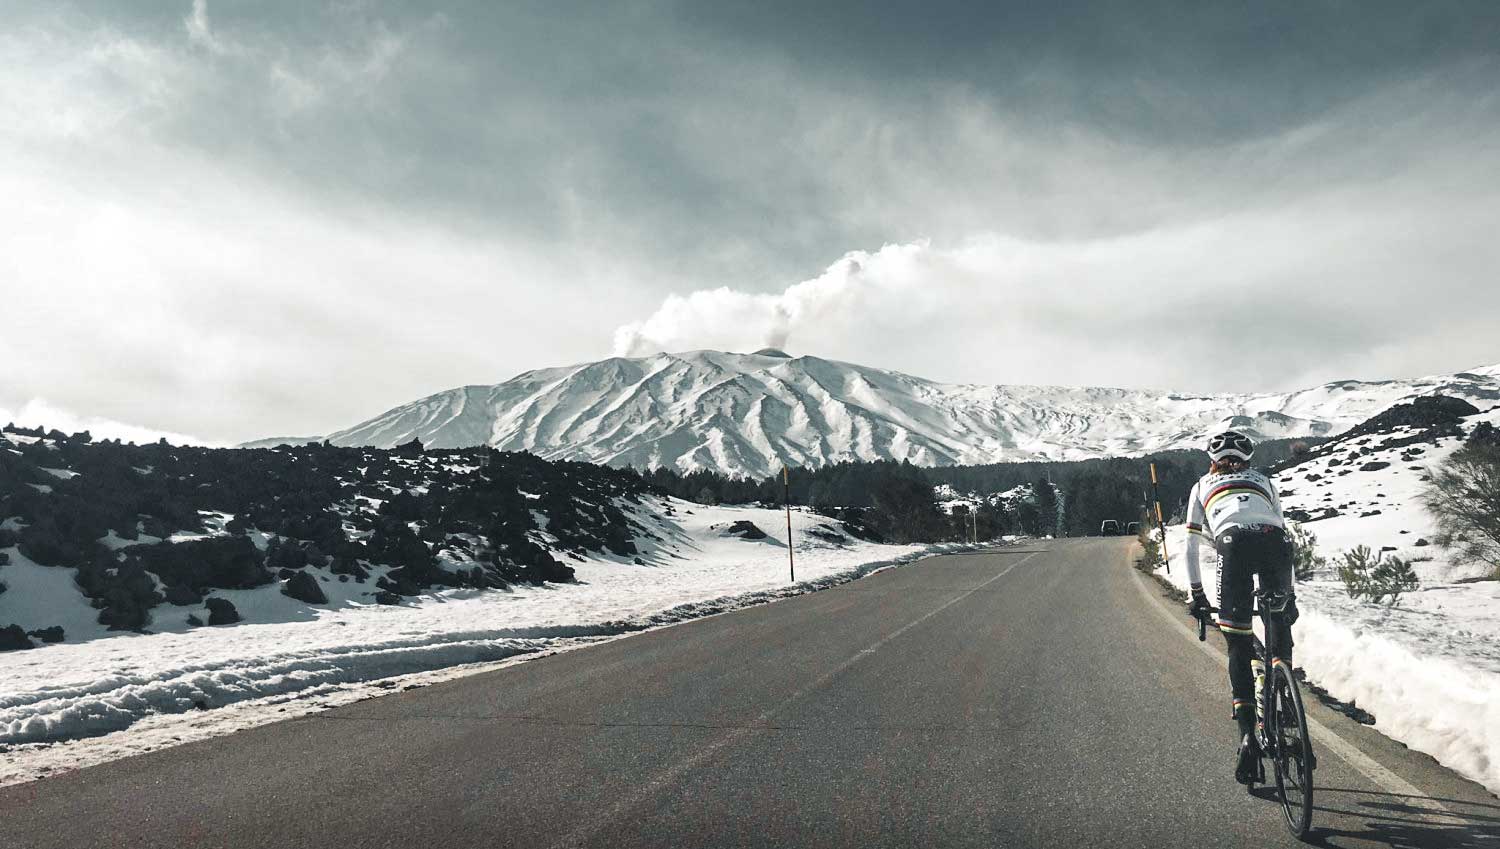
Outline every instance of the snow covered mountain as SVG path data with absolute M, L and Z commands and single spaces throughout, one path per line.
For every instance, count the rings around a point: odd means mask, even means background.
M 706 351 L 625 358 L 527 372 L 497 385 L 459 387 L 412 402 L 328 437 L 336 445 L 392 447 L 415 438 L 432 447 L 465 447 L 486 443 L 503 450 L 526 450 L 543 457 L 645 467 L 707 468 L 738 475 L 766 476 L 784 464 L 816 466 L 846 460 L 906 459 L 924 466 L 1128 455 L 1197 445 L 1208 431 L 1230 424 L 1264 438 L 1335 435 L 1399 401 L 1436 392 L 1464 397 L 1484 409 L 1500 402 L 1500 365 L 1451 375 L 1374 382 L 1344 381 L 1284 394 L 1191 395 L 1143 390 L 940 383 L 886 370 L 767 349 L 749 354 Z

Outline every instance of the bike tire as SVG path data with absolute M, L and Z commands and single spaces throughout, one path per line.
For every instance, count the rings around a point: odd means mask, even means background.
M 1273 749 L 1269 753 L 1273 762 L 1277 792 L 1289 830 L 1300 840 L 1310 833 L 1314 794 L 1312 749 L 1300 688 L 1288 665 L 1276 662 L 1271 671 L 1272 709 L 1268 718 L 1267 736 Z

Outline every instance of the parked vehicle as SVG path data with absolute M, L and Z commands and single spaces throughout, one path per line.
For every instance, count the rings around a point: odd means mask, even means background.
M 1120 534 L 1120 525 L 1118 521 L 1113 519 L 1106 519 L 1101 523 L 1100 536 L 1112 536 Z
M 1141 529 L 1141 522 L 1131 522 L 1127 524 L 1125 534 L 1131 536 L 1135 536 L 1139 534 Z

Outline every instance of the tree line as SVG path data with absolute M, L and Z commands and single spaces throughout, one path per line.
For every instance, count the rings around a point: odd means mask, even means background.
M 1098 533 L 1103 520 L 1136 521 L 1152 495 L 1149 464 L 1155 463 L 1163 510 L 1172 516 L 1181 513 L 1191 486 L 1207 470 L 1204 452 L 1184 449 L 1160 452 L 1137 458 L 1102 458 L 1079 461 L 1040 461 L 923 468 L 902 460 L 848 461 L 815 468 L 795 468 L 762 478 L 736 477 L 705 469 L 684 472 L 664 467 L 640 473 L 645 481 L 658 491 L 706 504 L 780 504 L 784 500 L 836 516 L 856 512 L 866 525 L 892 541 L 926 541 L 963 538 L 969 518 L 967 508 L 949 516 L 940 510 L 934 488 L 946 484 L 958 493 L 985 496 L 1014 492 L 1010 499 L 983 498 L 974 511 L 981 540 L 1011 533 L 1072 536 Z M 1254 458 L 1256 466 L 1271 467 L 1306 449 L 1306 441 L 1278 440 L 1260 444 Z

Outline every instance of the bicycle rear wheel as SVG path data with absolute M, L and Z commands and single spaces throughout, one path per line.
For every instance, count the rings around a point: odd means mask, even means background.
M 1304 838 L 1310 830 L 1313 802 L 1313 756 L 1300 689 L 1288 664 L 1278 662 L 1273 665 L 1271 711 L 1268 720 L 1267 736 L 1272 749 L 1268 753 L 1273 761 L 1277 789 L 1288 826 L 1296 837 Z

